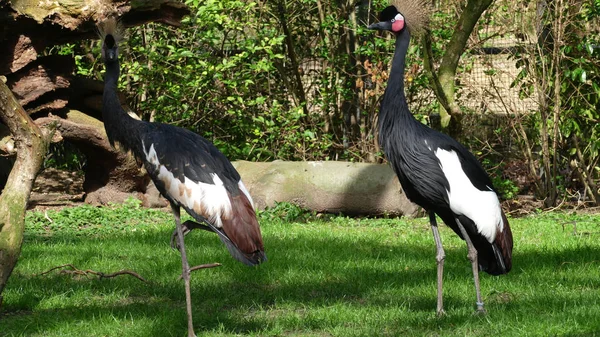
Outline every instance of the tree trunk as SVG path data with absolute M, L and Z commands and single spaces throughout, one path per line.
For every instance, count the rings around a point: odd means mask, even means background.
M 491 4 L 494 0 L 469 0 L 466 6 L 462 11 L 454 30 L 452 37 L 446 46 L 445 52 L 436 74 L 433 65 L 433 56 L 431 52 L 431 35 L 428 31 L 424 37 L 425 41 L 426 58 L 425 58 L 426 68 L 430 73 L 433 84 L 433 90 L 441 105 L 440 110 L 441 124 L 442 128 L 448 127 L 452 115 L 460 114 L 460 108 L 456 105 L 454 97 L 455 91 L 455 82 L 456 72 L 460 58 L 464 52 L 469 38 L 477 22 L 483 13 Z
M 306 116 L 308 116 L 308 108 L 306 102 L 305 90 L 302 82 L 301 75 L 299 71 L 299 64 L 295 49 L 294 37 L 293 37 L 288 25 L 288 20 L 286 10 L 286 5 L 284 0 L 282 0 L 277 3 L 278 18 L 285 36 L 287 51 L 291 64 L 291 68 L 295 81 L 295 83 L 289 91 L 293 92 L 296 99 L 296 105 L 302 107 L 305 116 L 302 120 L 306 120 Z
M 20 254 L 24 228 L 24 216 L 34 180 L 41 166 L 48 147 L 47 136 L 43 134 L 41 130 L 31 119 L 19 104 L 4 82 L 0 80 L 0 117 L 5 125 L 9 128 L 14 140 L 16 151 L 16 160 L 0 198 L 0 307 L 2 300 L 1 294 Z

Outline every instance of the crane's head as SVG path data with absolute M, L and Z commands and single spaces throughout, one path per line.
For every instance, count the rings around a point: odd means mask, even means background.
M 373 24 L 367 27 L 368 29 L 377 30 L 383 30 L 390 31 L 396 34 L 400 34 L 407 26 L 411 33 L 418 33 L 425 29 L 428 23 L 431 10 L 428 0 L 392 0 L 390 5 L 379 13 L 379 22 Z
M 98 29 L 100 36 L 102 40 L 102 56 L 105 62 L 114 62 L 118 60 L 118 43 L 121 38 L 121 28 L 117 21 L 113 17 L 102 22 L 98 25 Z
M 395 6 L 392 5 L 387 7 L 380 13 L 379 18 L 379 22 L 369 25 L 367 29 L 380 30 L 386 30 L 390 31 L 394 33 L 398 33 L 402 31 L 405 27 L 405 19 L 403 15 L 397 10 Z

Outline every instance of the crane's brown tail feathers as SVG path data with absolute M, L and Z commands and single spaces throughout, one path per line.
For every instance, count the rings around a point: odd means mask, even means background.
M 477 232 L 477 228 L 471 219 L 465 216 L 461 215 L 457 217 L 458 219 L 468 232 L 472 242 L 476 249 L 478 254 L 479 269 L 491 275 L 500 275 L 508 273 L 512 267 L 512 254 L 513 242 L 512 233 L 507 219 L 501 210 L 502 219 L 504 224 L 502 231 L 497 231 L 494 242 L 490 243 L 486 237 Z M 454 228 L 452 229 L 464 240 L 462 234 Z
M 430 0 L 390 0 L 390 5 L 392 5 L 404 16 L 406 24 L 412 34 L 419 34 L 428 28 L 431 13 L 433 11 Z
M 189 214 L 193 216 L 196 221 L 204 223 L 214 231 L 225 245 L 232 256 L 237 260 L 247 265 L 252 266 L 265 262 L 267 258 L 265 253 L 260 229 L 255 212 L 250 202 L 243 192 L 234 197 L 229 196 L 232 207 L 231 215 L 226 218 L 221 218 L 222 228 L 218 228 L 196 213 L 183 206 Z
M 508 273 L 512 267 L 512 257 L 513 241 L 512 232 L 510 228 L 509 224 L 504 212 L 501 212 L 502 218 L 504 225 L 502 231 L 498 231 L 495 240 L 493 244 L 496 259 L 502 263 L 499 263 L 500 267 L 497 274 L 493 273 L 495 270 L 488 271 L 489 274 L 495 275 Z
M 267 260 L 264 250 L 260 229 L 253 206 L 244 193 L 240 193 L 234 197 L 230 196 L 230 200 L 232 207 L 232 216 L 222 220 L 223 230 L 229 240 L 224 240 L 220 234 L 221 239 L 226 245 L 233 256 L 240 261 L 248 265 L 255 265 L 263 262 Z M 232 248 L 231 244 L 235 245 Z

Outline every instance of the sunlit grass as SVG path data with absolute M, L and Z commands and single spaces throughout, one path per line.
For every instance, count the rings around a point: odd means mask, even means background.
M 191 264 L 219 262 L 224 266 L 193 272 L 192 279 L 195 331 L 200 336 L 251 335 L 260 336 L 474 336 L 490 335 L 513 336 L 600 336 L 600 216 L 551 213 L 511 220 L 515 241 L 513 271 L 508 275 L 497 277 L 481 275 L 482 291 L 488 312 L 486 316 L 473 315 L 475 298 L 470 268 L 464 243 L 446 227 L 441 227 L 442 239 L 446 248 L 445 295 L 446 317 L 435 317 L 435 250 L 427 219 L 362 219 L 305 217 L 306 222 L 294 222 L 280 214 L 263 214 L 261 224 L 269 262 L 254 268 L 249 268 L 231 259 L 216 236 L 203 231 L 194 232 L 185 239 Z M 29 214 L 21 259 L 4 292 L 4 304 L 0 317 L 0 336 L 184 336 L 187 330 L 183 284 L 178 278 L 181 266 L 179 254 L 169 248 L 169 239 L 174 227 L 170 214 L 129 206 L 97 209 L 89 206 L 49 213 L 52 224 L 40 213 Z M 72 264 L 81 270 L 90 269 L 107 273 L 125 269 L 135 271 L 151 282 L 147 284 L 127 275 L 104 279 L 52 272 L 45 275 L 39 274 L 61 264 Z

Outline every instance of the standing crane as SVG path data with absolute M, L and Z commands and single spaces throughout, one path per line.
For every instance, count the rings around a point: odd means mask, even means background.
M 171 238 L 171 245 L 174 249 L 173 239 L 177 239 L 177 247 L 181 253 L 183 276 L 185 287 L 188 324 L 188 336 L 195 336 L 193 329 L 190 284 L 190 270 L 184 244 L 184 235 L 197 228 L 215 232 L 233 257 L 244 264 L 252 266 L 268 260 L 264 252 L 263 242 L 252 199 L 232 164 L 215 146 L 200 136 L 188 130 L 170 125 L 137 120 L 128 115 L 121 106 L 117 93 L 117 86 L 120 70 L 118 53 L 120 33 L 116 20 L 110 19 L 99 26 L 102 39 L 102 55 L 106 70 L 102 114 L 107 135 L 111 145 L 117 144 L 120 149 L 132 152 L 135 157 L 142 162 L 158 190 L 169 202 L 175 219 L 176 229 Z M 184 209 L 196 221 L 188 220 L 182 224 L 180 220 L 180 208 Z
M 449 136 L 429 128 L 416 120 L 409 110 L 404 91 L 404 77 L 405 59 L 410 40 L 411 32 L 418 32 L 425 28 L 429 13 L 427 0 L 396 0 L 379 14 L 379 23 L 371 24 L 368 29 L 391 31 L 395 36 L 395 49 L 390 74 L 379 112 L 379 141 L 408 198 L 427 211 L 437 250 L 437 315 L 443 315 L 443 267 L 445 256 L 436 220 L 436 215 L 466 242 L 475 285 L 477 312 L 485 313 L 480 291 L 479 270 L 495 275 L 507 274 L 511 269 L 513 240 L 509 224 L 501 208 L 497 194 L 489 177 L 478 161 L 465 147 Z

